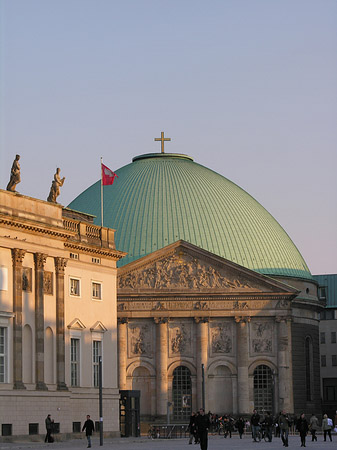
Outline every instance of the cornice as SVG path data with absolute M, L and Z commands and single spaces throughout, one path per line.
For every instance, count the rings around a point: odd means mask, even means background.
M 3 217 L 0 217 L 0 225 L 3 225 L 12 228 L 20 229 L 33 234 L 38 234 L 47 235 L 59 238 L 65 239 L 72 238 L 76 233 L 61 230 L 56 228 L 53 228 L 49 226 L 43 227 L 35 224 L 26 220 L 23 222 L 12 219 L 7 219 Z
M 111 259 L 119 260 L 126 255 L 126 254 L 127 253 L 116 250 L 105 248 L 93 246 L 87 246 L 80 243 L 70 242 L 65 242 L 63 247 L 70 249 L 78 251 L 89 254 L 95 254 Z

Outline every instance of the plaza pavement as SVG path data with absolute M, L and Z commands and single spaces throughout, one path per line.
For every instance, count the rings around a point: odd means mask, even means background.
M 99 436 L 95 435 L 92 442 L 92 449 L 121 450 L 200 450 L 200 445 L 188 445 L 188 439 L 156 439 L 152 440 L 145 437 L 137 438 L 116 438 L 104 439 L 103 446 L 99 446 Z M 252 442 L 251 436 L 246 435 L 241 441 L 236 434 L 231 439 L 216 435 L 209 435 L 208 450 L 270 450 L 276 449 L 283 450 L 282 441 L 278 438 L 273 438 L 273 443 L 264 442 L 256 443 Z M 0 450 L 7 450 L 21 449 L 25 450 L 32 449 L 40 450 L 45 449 L 64 450 L 83 449 L 87 448 L 87 442 L 84 435 L 83 439 L 79 439 L 60 442 L 55 442 L 51 444 L 46 444 L 43 442 L 26 442 L 0 443 Z M 306 450 L 325 450 L 337 449 L 337 436 L 333 435 L 333 441 L 323 442 L 323 436 L 319 435 L 318 442 L 311 442 L 311 436 L 308 436 Z M 299 436 L 289 436 L 289 450 L 293 448 L 301 450 Z

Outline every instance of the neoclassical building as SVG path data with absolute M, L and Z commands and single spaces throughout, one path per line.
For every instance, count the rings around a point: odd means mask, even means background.
M 141 390 L 141 415 L 142 419 L 166 419 L 167 412 L 174 421 L 186 421 L 192 411 L 201 406 L 204 392 L 206 409 L 217 413 L 250 414 L 254 407 L 261 412 L 269 410 L 275 414 L 283 408 L 292 413 L 320 411 L 319 322 L 320 303 L 317 296 L 317 285 L 297 248 L 276 220 L 251 196 L 229 180 L 209 169 L 196 163 L 188 155 L 161 153 L 139 155 L 129 164 L 116 171 L 119 178 L 113 185 L 104 187 L 104 224 L 117 230 L 116 245 L 128 253 L 118 264 L 118 355 L 119 387 L 123 390 Z M 69 207 L 99 216 L 99 183 L 95 183 L 74 200 Z
M 63 434 L 79 432 L 88 413 L 95 421 L 99 421 L 98 384 L 99 357 L 103 358 L 104 431 L 113 435 L 119 435 L 119 401 L 118 378 L 116 364 L 117 350 L 116 283 L 117 272 L 116 262 L 126 254 L 115 249 L 114 230 L 94 225 L 92 216 L 71 211 L 57 204 L 31 198 L 17 193 L 0 190 L 0 436 L 44 434 L 46 414 L 51 414 L 55 422 L 55 430 Z

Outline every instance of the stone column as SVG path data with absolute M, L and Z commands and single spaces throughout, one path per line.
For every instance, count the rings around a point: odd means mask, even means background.
M 291 319 L 284 317 L 277 317 L 276 321 L 278 324 L 278 379 L 279 403 L 279 409 L 284 410 L 289 413 L 293 413 L 293 393 L 292 374 L 291 351 L 291 331 L 290 327 L 291 323 Z
M 250 317 L 234 317 L 237 324 L 237 369 L 238 377 L 237 375 L 238 383 L 237 381 L 238 401 L 238 414 L 250 414 L 249 391 L 249 376 L 248 372 L 249 356 L 249 341 L 248 324 L 250 321 Z
M 157 404 L 156 411 L 157 416 L 166 417 L 167 412 L 168 392 L 167 369 L 168 351 L 167 326 L 168 318 L 155 318 L 156 328 L 156 400 Z
M 65 340 L 64 307 L 64 284 L 65 268 L 68 261 L 64 258 L 60 257 L 56 257 L 54 261 L 55 262 L 56 282 L 56 357 L 57 379 L 57 390 L 68 390 L 65 381 Z
M 126 381 L 126 374 L 127 352 L 127 328 L 128 318 L 122 318 L 118 320 L 118 358 L 119 364 L 118 362 L 119 378 L 119 390 L 127 390 Z
M 14 248 L 12 251 L 13 275 L 13 311 L 15 315 L 13 322 L 13 389 L 27 389 L 23 383 L 22 348 L 22 275 L 22 264 L 25 254 L 25 250 Z
M 48 389 L 44 381 L 44 283 L 43 285 L 44 277 L 44 265 L 46 261 L 46 255 L 39 253 L 34 253 L 35 271 L 35 358 L 36 380 L 36 389 L 39 390 L 49 390 Z
M 205 410 L 208 411 L 207 398 L 208 400 L 207 391 L 207 381 L 208 377 L 207 373 L 208 359 L 208 318 L 194 318 L 197 325 L 196 355 L 197 373 L 197 409 L 202 408 L 202 364 L 204 364 L 205 386 Z

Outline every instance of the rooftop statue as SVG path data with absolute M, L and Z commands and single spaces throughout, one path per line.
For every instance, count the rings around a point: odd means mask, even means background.
M 60 194 L 60 187 L 64 185 L 65 178 L 64 176 L 61 180 L 60 173 L 60 168 L 56 168 L 56 172 L 54 175 L 54 179 L 51 186 L 49 195 L 47 199 L 48 202 L 57 203 L 56 199 Z
M 16 157 L 12 165 L 11 172 L 10 180 L 7 186 L 7 190 L 12 192 L 16 192 L 15 188 L 18 183 L 20 183 L 21 179 L 20 174 L 20 165 L 19 163 L 20 155 L 16 155 Z

